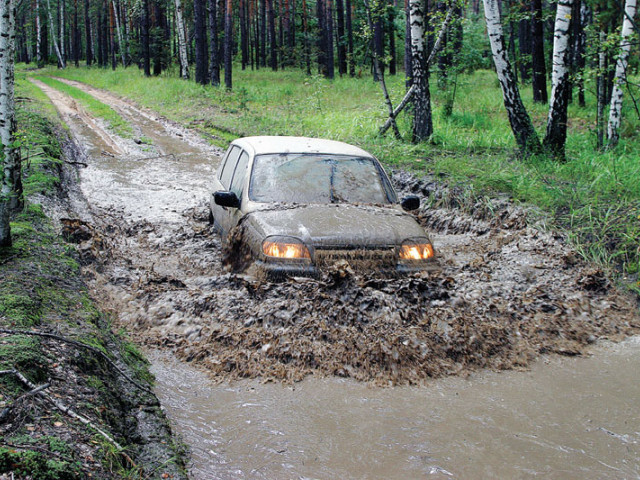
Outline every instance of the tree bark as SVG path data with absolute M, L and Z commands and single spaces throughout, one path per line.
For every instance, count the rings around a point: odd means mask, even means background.
M 273 71 L 277 71 L 278 67 L 277 52 L 277 38 L 276 34 L 275 21 L 274 0 L 267 0 L 268 20 L 269 25 L 270 55 L 270 66 Z
M 513 134 L 520 149 L 524 154 L 540 151 L 540 142 L 532 123 L 520 96 L 511 65 L 507 56 L 497 0 L 484 0 L 484 8 L 488 34 L 496 70 L 503 95 L 503 99 Z
M 548 99 L 546 81 L 546 69 L 544 47 L 544 34 L 542 18 L 542 0 L 532 0 L 531 7 L 532 14 L 531 23 L 531 31 L 532 45 L 531 51 L 532 59 L 532 78 L 533 98 L 534 102 L 543 103 L 547 103 Z
M 58 31 L 59 35 L 59 45 L 61 56 L 64 60 L 66 66 L 66 61 L 67 57 L 66 53 L 65 44 L 65 0 L 59 0 L 58 7 L 58 21 L 59 27 Z
M 409 0 L 409 9 L 411 32 L 412 82 L 415 88 L 415 92 L 413 96 L 414 113 L 413 126 L 413 141 L 415 143 L 427 140 L 433 133 L 433 128 L 429 86 L 428 79 L 428 68 L 425 68 L 426 64 L 425 16 L 425 4 L 423 0 Z
M 303 11 L 302 16 L 303 25 L 304 45 L 304 55 L 306 70 L 306 75 L 311 75 L 311 61 L 310 42 L 308 28 L 308 11 L 307 7 L 306 0 L 302 0 L 302 7 Z
M 50 28 L 52 35 L 51 34 L 53 41 L 55 50 L 60 68 L 66 68 L 66 63 L 62 55 L 56 39 L 56 35 L 54 33 L 54 24 L 52 15 L 51 11 L 50 0 L 47 0 L 47 8 L 49 20 Z
M 44 66 L 44 57 L 42 47 L 42 32 L 40 12 L 40 0 L 35 0 L 35 13 L 36 35 L 36 58 L 38 67 L 41 68 Z
M 567 123 L 567 112 L 569 100 L 569 75 L 568 60 L 570 51 L 569 38 L 573 0 L 558 0 L 554 34 L 552 81 L 552 88 L 545 139 L 543 143 L 546 150 L 557 160 L 565 160 L 565 150 Z
M 335 75 L 334 60 L 334 47 L 333 30 L 334 32 L 333 24 L 333 0 L 325 0 L 326 14 L 325 12 L 326 28 L 326 42 L 325 40 L 326 50 L 325 54 L 326 63 L 325 76 L 329 79 L 333 79 Z
M 337 24 L 337 33 L 338 37 L 337 41 L 338 61 L 338 71 L 341 76 L 347 73 L 347 64 L 345 43 L 345 25 L 344 4 L 343 0 L 336 0 Z
M 626 82 L 626 74 L 629 56 L 632 44 L 631 37 L 633 33 L 633 18 L 635 17 L 637 6 L 637 0 L 626 0 L 625 5 L 619 52 L 617 56 L 615 75 L 614 79 L 610 105 L 609 118 L 607 130 L 607 148 L 613 148 L 619 143 L 619 130 L 621 123 L 623 92 L 622 88 Z
M 606 34 L 602 29 L 599 33 L 599 48 L 598 59 L 597 82 L 597 91 L 596 95 L 597 99 L 596 127 L 597 143 L 597 147 L 599 150 L 603 148 L 604 144 L 604 113 L 606 94 L 606 47 L 605 49 Z
M 352 7 L 351 0 L 345 0 L 345 6 L 347 38 L 347 54 L 348 60 L 349 74 L 351 77 L 355 77 L 355 69 L 354 46 L 353 34 L 352 17 Z
M 113 11 L 114 13 L 115 24 L 118 40 L 118 47 L 120 54 L 123 67 L 126 67 L 126 57 L 124 49 L 124 44 L 122 31 L 120 21 L 118 10 L 115 0 L 112 0 Z
M 532 30 L 531 23 L 531 18 L 520 18 L 518 25 L 519 63 L 521 80 L 525 82 L 529 80 L 531 76 L 531 64 L 532 42 L 531 34 Z M 520 8 L 522 16 L 524 16 L 528 13 L 528 9 L 524 3 Z
M 194 0 L 194 11 L 195 45 L 195 81 L 200 84 L 204 85 L 207 84 L 208 63 L 207 52 L 206 23 L 206 10 L 204 0 Z
M 220 86 L 220 63 L 218 53 L 219 49 L 218 40 L 217 0 L 208 0 L 209 8 L 209 24 L 210 46 L 210 77 L 211 85 L 216 86 Z
M 142 25 L 141 27 L 142 31 L 142 54 L 144 75 L 148 77 L 151 76 L 150 63 L 150 35 L 149 0 L 142 0 L 142 11 L 141 15 Z
M 225 19 L 225 28 L 224 51 L 224 64 L 225 72 L 224 76 L 225 82 L 225 86 L 228 90 L 232 90 L 232 63 L 233 41 L 233 29 L 232 0 L 226 0 Z
M 13 0 L 0 0 L 0 140 L 0 247 L 11 247 L 10 212 L 21 203 L 17 190 L 16 179 L 20 179 L 20 165 L 19 150 L 14 146 L 16 129 L 15 110 L 14 76 L 15 34 L 15 6 Z
M 178 48 L 180 67 L 180 72 L 181 78 L 185 79 L 185 80 L 189 78 L 189 68 L 186 44 L 186 37 L 183 18 L 183 14 L 181 0 L 174 0 L 175 7 L 176 27 L 178 39 Z

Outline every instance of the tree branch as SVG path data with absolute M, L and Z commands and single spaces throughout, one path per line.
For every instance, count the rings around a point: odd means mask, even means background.
M 57 409 L 71 417 L 76 419 L 85 425 L 93 429 L 102 436 L 120 451 L 124 448 L 110 435 L 102 430 L 87 418 L 77 413 L 59 401 L 54 399 L 41 389 L 36 393 L 40 395 L 56 407 Z M 39 388 L 18 371 L 14 369 L 14 373 L 19 380 L 34 391 Z
M 415 88 L 413 84 L 396 108 L 391 112 L 389 117 L 379 129 L 379 134 L 384 135 L 391 125 L 395 123 L 395 119 L 411 100 L 415 92 Z M 427 60 L 425 69 L 428 69 L 439 51 L 453 14 L 454 7 L 452 5 L 448 11 L 444 21 L 443 22 L 437 39 Z
M 0 333 L 3 333 L 13 335 L 19 335 L 38 336 L 46 338 L 50 338 L 67 343 L 76 347 L 86 349 L 101 357 L 122 376 L 139 389 L 155 396 L 152 390 L 146 387 L 141 385 L 131 378 L 123 371 L 102 351 L 90 345 L 50 333 L 21 330 L 16 330 L 0 328 Z

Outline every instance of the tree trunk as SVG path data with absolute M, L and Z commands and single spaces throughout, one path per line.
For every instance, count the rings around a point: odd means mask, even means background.
M 355 69 L 354 46 L 353 35 L 352 16 L 352 7 L 351 0 L 345 0 L 345 4 L 347 39 L 347 50 L 349 73 L 351 77 L 355 77 Z
M 317 52 L 318 73 L 325 75 L 326 65 L 326 35 L 325 31 L 326 27 L 325 20 L 325 11 L 324 0 L 316 0 L 316 9 L 318 25 L 317 48 L 318 54 Z
M 636 13 L 637 5 L 637 0 L 626 0 L 625 5 L 619 52 L 617 56 L 615 75 L 613 83 L 607 131 L 607 148 L 613 148 L 619 143 L 619 130 L 621 122 L 623 93 L 622 87 L 626 84 L 626 73 L 628 64 L 629 54 L 632 44 L 631 37 L 633 33 L 633 19 Z
M 239 0 L 239 11 L 240 33 L 241 66 L 242 70 L 245 70 L 248 63 L 248 41 L 247 36 L 248 30 L 246 24 L 246 0 Z
M 326 25 L 326 38 L 325 42 L 326 48 L 325 56 L 326 62 L 325 76 L 329 79 L 333 79 L 335 75 L 334 64 L 334 49 L 333 30 L 334 32 L 333 24 L 333 0 L 325 0 L 326 11 L 325 15 Z
M 337 41 L 338 59 L 338 69 L 341 76 L 347 73 L 347 64 L 345 43 L 345 27 L 344 4 L 343 0 L 336 0 L 337 22 L 337 33 L 338 37 Z
M 115 0 L 112 0 L 113 9 L 116 29 L 118 40 L 118 47 L 120 54 L 123 67 L 126 67 L 126 58 L 124 48 L 124 44 L 122 31 L 119 17 L 118 8 L 116 4 Z
M 302 0 L 302 7 L 303 11 L 302 16 L 303 24 L 304 46 L 304 55 L 306 70 L 306 75 L 311 75 L 311 61 L 310 42 L 308 28 L 308 11 L 307 7 L 306 0 Z
M 406 89 L 409 90 L 413 84 L 411 79 L 412 75 L 411 36 L 411 29 L 409 9 L 409 0 L 405 0 L 405 22 L 404 63 L 405 75 L 406 79 L 405 84 Z
M 91 27 L 89 7 L 89 0 L 84 0 L 85 28 L 86 55 L 86 62 L 87 66 L 91 65 L 93 61 L 91 45 L 92 45 L 91 36 Z
M 373 56 L 377 61 L 377 67 L 374 65 L 373 73 L 374 81 L 380 81 L 378 71 L 383 76 L 385 72 L 385 45 L 384 27 L 385 19 L 381 12 L 383 5 L 382 0 L 376 0 L 373 4 L 373 8 L 371 13 L 373 22 L 372 30 L 373 30 Z
M 270 66 L 273 71 L 277 71 L 278 67 L 277 52 L 278 50 L 277 45 L 277 41 L 275 23 L 275 19 L 274 0 L 267 0 L 268 20 L 269 26 L 270 48 Z
M 15 31 L 15 6 L 13 0 L 0 0 L 0 51 L 0 147 L 3 151 L 0 151 L 0 247 L 11 247 L 10 212 L 21 203 L 16 187 L 15 181 L 20 178 L 20 165 L 19 150 L 14 147 L 16 127 L 15 112 L 14 79 Z
M 528 13 L 528 9 L 524 3 L 520 8 L 521 12 L 524 18 L 521 18 L 518 24 L 519 64 L 521 81 L 525 82 L 529 80 L 531 76 L 531 64 L 532 42 L 531 34 L 532 30 L 530 18 L 524 17 Z
M 544 47 L 544 35 L 542 17 L 542 0 L 532 0 L 531 7 L 532 14 L 531 23 L 531 30 L 532 46 L 531 50 L 532 60 L 532 78 L 533 98 L 534 102 L 543 103 L 547 103 L 548 99 L 546 81 L 546 69 Z
M 74 0 L 74 6 L 72 36 L 73 40 L 72 44 L 73 46 L 74 65 L 79 68 L 80 50 L 80 33 L 78 23 L 78 0 Z
M 40 12 L 40 0 L 35 0 L 35 13 L 36 35 L 36 59 L 38 67 L 41 68 L 44 66 L 44 57 L 42 47 L 42 32 Z
M 207 84 L 208 63 L 207 52 L 206 23 L 206 10 L 204 0 L 194 0 L 193 4 L 194 8 L 195 49 L 195 81 L 200 84 L 203 85 Z
M 597 110 L 596 123 L 597 147 L 600 151 L 604 146 L 604 111 L 606 100 L 606 49 L 605 44 L 606 38 L 606 34 L 602 29 L 599 33 L 599 47 L 598 60 L 597 83 Z
M 176 27 L 178 39 L 178 49 L 180 68 L 180 73 L 182 79 L 189 79 L 189 69 L 186 44 L 186 38 L 183 18 L 183 14 L 181 0 L 174 0 L 175 7 Z
M 66 67 L 66 63 L 63 57 L 59 48 L 58 43 L 56 39 L 56 35 L 54 33 L 54 27 L 53 29 L 54 24 L 52 15 L 51 11 L 50 0 L 47 0 L 47 6 L 50 28 L 52 33 L 52 37 L 56 54 L 58 59 L 59 67 L 64 69 Z M 0 0 L 1 2 L 6 0 Z
M 144 75 L 148 77 L 151 76 L 150 63 L 150 23 L 149 0 L 142 0 L 142 12 L 141 16 L 142 24 L 142 52 Z
M 266 56 L 267 57 L 266 51 L 267 37 L 267 25 L 266 4 L 267 0 L 260 0 L 260 33 L 261 37 L 260 52 L 260 65 L 266 68 L 267 64 Z
M 507 56 L 497 0 L 484 0 L 484 8 L 488 34 L 495 66 L 503 95 L 503 99 L 513 134 L 520 149 L 523 153 L 536 152 L 540 150 L 540 142 L 529 116 L 521 99 L 511 66 Z
M 558 160 L 564 161 L 565 151 L 567 120 L 567 112 L 569 100 L 569 75 L 568 60 L 570 51 L 569 42 L 569 35 L 571 23 L 571 17 L 573 0 L 560 0 L 557 4 L 556 18 L 554 32 L 552 83 L 552 90 L 545 138 L 543 143 L 545 148 Z
M 388 16 L 386 23 L 388 27 L 389 49 L 390 56 L 389 67 L 389 75 L 397 75 L 396 41 L 396 33 L 394 20 L 395 18 L 396 10 L 392 3 L 389 9 Z
M 115 6 L 113 1 L 112 4 L 109 8 L 110 15 L 109 20 L 109 33 L 111 56 L 112 70 L 116 70 L 117 66 L 117 60 L 115 42 L 115 19 L 114 21 L 115 13 Z
M 413 103 L 414 107 L 413 132 L 413 141 L 415 143 L 427 140 L 433 133 L 433 128 L 429 86 L 428 79 L 428 70 L 426 67 L 425 12 L 425 4 L 423 0 L 409 0 L 409 9 L 411 32 L 412 81 L 415 90 Z
M 209 6 L 209 23 L 210 45 L 210 81 L 213 86 L 220 86 L 220 63 L 218 53 L 219 49 L 218 40 L 217 6 L 217 0 L 208 0 Z
M 232 0 L 226 0 L 225 17 L 225 27 L 224 50 L 225 86 L 228 90 L 232 90 L 232 64 L 233 42 L 233 27 L 232 4 Z
M 59 0 L 58 6 L 59 40 L 59 45 L 61 56 L 65 63 L 67 58 L 65 44 L 65 0 Z

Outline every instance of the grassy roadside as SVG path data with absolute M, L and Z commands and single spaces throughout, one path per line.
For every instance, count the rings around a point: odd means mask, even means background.
M 635 180 L 640 177 L 640 121 L 627 100 L 620 146 L 611 152 L 594 152 L 594 97 L 587 94 L 587 107 L 571 106 L 567 150 L 568 162 L 560 164 L 541 157 L 523 161 L 514 157 L 514 145 L 495 75 L 488 70 L 458 77 L 456 102 L 450 117 L 443 114 L 446 93 L 432 86 L 435 134 L 433 142 L 416 145 L 394 139 L 391 134 L 381 138 L 376 132 L 386 116 L 379 86 L 369 79 L 339 78 L 330 82 L 318 76 L 307 77 L 300 71 L 235 71 L 233 92 L 180 80 L 170 73 L 165 76 L 146 78 L 135 68 L 113 71 L 94 68 L 69 68 L 63 71 L 53 69 L 38 72 L 82 81 L 126 96 L 176 121 L 198 129 L 211 136 L 220 147 L 237 136 L 265 134 L 318 136 L 340 140 L 359 145 L 375 154 L 389 167 L 407 169 L 418 174 L 435 173 L 465 187 L 470 203 L 499 192 L 508 194 L 514 201 L 532 204 L 541 209 L 550 226 L 565 231 L 585 258 L 597 262 L 620 276 L 625 283 L 639 293 L 638 273 L 640 268 L 640 184 Z M 532 103 L 530 88 L 522 88 L 522 94 L 535 124 L 542 134 L 548 107 Z M 404 79 L 399 75 L 387 78 L 392 98 L 397 102 L 404 93 Z M 408 115 L 403 115 L 399 122 L 400 130 L 408 137 L 410 129 Z
M 24 163 L 26 207 L 12 222 L 13 247 L 0 250 L 0 329 L 0 402 L 0 472 L 22 478 L 56 479 L 113 478 L 139 478 L 149 473 L 149 478 L 159 478 L 165 472 L 182 479 L 183 460 L 171 437 L 155 396 L 134 387 L 101 356 L 90 350 L 56 339 L 17 333 L 23 331 L 49 333 L 89 345 L 105 354 L 140 385 L 149 387 L 151 380 L 146 361 L 133 345 L 111 330 L 109 318 L 95 307 L 80 277 L 80 268 L 73 249 L 56 234 L 37 199 L 39 195 L 51 196 L 59 193 L 63 163 L 60 139 L 64 136 L 54 111 L 35 86 L 21 78 L 17 83 L 18 117 Z M 117 449 L 94 429 L 62 413 L 39 395 L 29 395 L 30 388 L 8 371 L 14 369 L 36 385 L 49 384 L 45 392 L 107 432 L 123 446 L 124 450 Z M 138 433 L 140 412 L 157 419 L 154 433 L 169 447 L 156 448 Z
M 55 79 L 45 76 L 37 76 L 36 79 L 41 81 L 47 85 L 64 93 L 77 100 L 92 114 L 96 117 L 103 119 L 114 132 L 124 138 L 130 138 L 132 134 L 132 127 L 121 116 L 110 107 L 99 101 L 90 95 L 77 88 Z

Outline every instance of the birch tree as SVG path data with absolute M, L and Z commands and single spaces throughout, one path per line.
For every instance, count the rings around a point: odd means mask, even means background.
M 186 38 L 183 18 L 182 5 L 180 0 L 175 0 L 176 29 L 178 34 L 178 48 L 180 67 L 180 73 L 182 79 L 189 79 L 189 70 L 186 45 Z
M 569 32 L 571 21 L 573 0 L 559 0 L 557 6 L 554 33 L 552 79 L 552 88 L 548 116 L 546 135 L 543 143 L 546 150 L 556 158 L 563 161 L 566 141 L 567 119 L 567 113 L 569 97 L 569 69 L 567 63 L 569 52 Z
M 20 166 L 19 153 L 15 146 L 15 134 L 16 128 L 15 113 L 14 80 L 15 30 L 15 7 L 14 0 L 0 0 L 0 247 L 11 247 L 10 214 L 13 206 L 19 203 L 16 194 L 15 182 L 20 173 Z
M 540 151 L 540 142 L 529 116 L 521 99 L 511 64 L 508 59 L 500 16 L 498 0 L 483 0 L 488 35 L 491 47 L 493 58 L 503 95 L 503 99 L 511 127 L 517 143 L 523 153 Z
M 621 122 L 623 92 L 622 88 L 626 81 L 626 73 L 630 51 L 632 44 L 631 37 L 634 29 L 633 20 L 635 16 L 637 7 L 637 0 L 626 0 L 621 36 L 619 52 L 617 60 L 610 105 L 609 118 L 607 130 L 607 148 L 613 148 L 618 144 L 619 138 L 619 130 Z
M 428 71 L 426 67 L 425 11 L 425 4 L 424 0 L 409 0 L 409 13 L 411 44 L 412 82 L 414 89 L 413 101 L 414 107 L 413 132 L 413 141 L 418 142 L 426 140 L 433 134 L 433 127 L 429 87 L 428 80 Z
M 52 37 L 54 44 L 55 51 L 57 56 L 60 68 L 66 68 L 66 63 L 56 40 L 56 36 L 53 32 L 54 24 L 52 15 L 51 10 L 50 0 L 47 0 L 47 9 L 49 21 L 50 28 L 52 33 L 51 37 Z
M 123 67 L 126 67 L 126 58 L 125 49 L 121 27 L 120 22 L 118 10 L 115 0 L 112 0 L 112 4 L 114 15 L 115 21 L 116 31 L 118 38 L 119 48 L 121 56 L 121 59 Z

